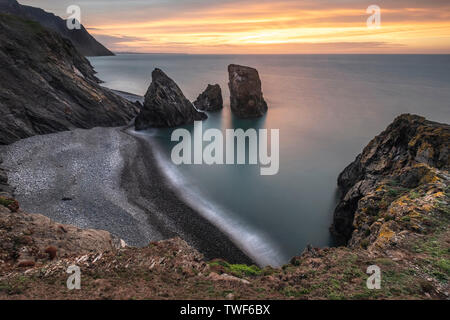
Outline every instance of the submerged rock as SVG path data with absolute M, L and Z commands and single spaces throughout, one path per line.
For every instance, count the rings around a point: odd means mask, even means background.
M 207 111 L 220 111 L 223 107 L 223 100 L 221 88 L 218 84 L 212 85 L 209 84 L 204 92 L 198 96 L 197 100 L 193 103 L 198 110 Z
M 231 111 L 237 116 L 241 118 L 255 118 L 263 116 L 267 112 L 268 108 L 267 104 L 264 99 L 261 87 L 261 81 L 257 70 L 249 67 L 236 65 L 233 64 L 228 67 L 229 75 L 229 84 L 231 99 Z
M 136 130 L 142 130 L 153 127 L 155 128 L 174 127 L 207 119 L 207 115 L 195 109 L 191 102 L 189 102 L 175 82 L 171 79 L 160 69 L 155 69 L 152 74 L 152 82 L 145 96 L 145 101 L 140 113 L 136 119 L 135 124 Z

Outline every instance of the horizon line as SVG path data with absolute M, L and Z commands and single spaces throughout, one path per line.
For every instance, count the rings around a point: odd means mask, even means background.
M 198 53 L 168 52 L 123 52 L 118 51 L 118 52 L 113 51 L 114 54 L 139 54 L 170 55 L 450 55 L 450 51 L 449 53 Z

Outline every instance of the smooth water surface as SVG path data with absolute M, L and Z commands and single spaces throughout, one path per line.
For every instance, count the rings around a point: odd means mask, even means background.
M 444 55 L 232 55 L 136 55 L 89 58 L 107 87 L 142 95 L 146 92 L 151 80 L 151 72 L 156 67 L 160 68 L 176 81 L 191 102 L 205 89 L 208 83 L 221 85 L 226 106 L 222 112 L 209 114 L 209 119 L 203 123 L 204 129 L 251 128 L 280 129 L 280 170 L 277 176 L 261 176 L 259 166 L 186 166 L 173 166 L 169 157 L 174 143 L 170 143 L 171 130 L 150 130 L 144 133 L 162 150 L 159 156 L 162 166 L 168 175 L 190 201 L 212 221 L 222 228 L 261 264 L 284 264 L 293 256 L 302 252 L 306 245 L 323 246 L 331 245 L 329 230 L 337 195 L 336 179 L 339 174 L 357 155 L 369 141 L 387 127 L 401 113 L 415 113 L 440 122 L 450 123 L 450 55 Z M 238 120 L 230 114 L 227 66 L 232 63 L 247 65 L 258 69 L 262 80 L 264 95 L 269 107 L 268 116 L 257 120 Z

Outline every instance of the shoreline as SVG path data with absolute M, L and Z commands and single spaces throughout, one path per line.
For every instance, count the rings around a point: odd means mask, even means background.
M 123 239 L 132 246 L 143 247 L 151 242 L 172 238 L 179 236 L 203 254 L 208 259 L 221 258 L 233 263 L 253 264 L 255 263 L 221 231 L 184 202 L 159 170 L 151 146 L 140 138 L 124 132 L 129 127 L 82 129 L 33 137 L 19 141 L 4 148 L 4 166 L 8 168 L 9 183 L 16 188 L 16 197 L 25 211 L 43 214 L 60 223 L 71 224 L 84 228 L 105 230 Z
M 224 259 L 231 263 L 256 264 L 236 244 L 217 227 L 210 222 L 178 196 L 178 190 L 170 183 L 162 172 L 155 158 L 154 147 L 144 139 L 140 137 L 127 132 L 128 127 L 121 130 L 126 134 L 136 139 L 139 151 L 133 156 L 124 154 L 125 163 L 122 173 L 121 185 L 128 195 L 128 201 L 146 212 L 148 216 L 153 216 L 153 222 L 157 222 L 158 231 L 171 237 L 178 236 L 202 253 L 208 259 Z M 163 217 L 160 212 L 164 212 Z

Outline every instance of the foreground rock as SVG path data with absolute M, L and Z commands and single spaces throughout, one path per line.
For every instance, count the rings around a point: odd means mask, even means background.
M 8 178 L 6 169 L 3 166 L 3 160 L 0 153 L 0 196 L 7 197 L 11 197 L 14 190 L 13 189 L 8 183 Z
M 241 118 L 257 118 L 263 116 L 268 110 L 268 106 L 264 99 L 262 91 L 261 81 L 257 70 L 249 67 L 236 65 L 231 64 L 228 68 L 229 74 L 229 82 L 231 105 L 232 112 L 237 116 Z
M 0 13 L 7 13 L 19 16 L 23 18 L 35 21 L 39 23 L 46 28 L 58 33 L 63 37 L 70 40 L 81 54 L 87 56 L 113 56 L 114 54 L 97 41 L 95 38 L 90 35 L 82 24 L 80 29 L 69 30 L 65 20 L 51 13 L 45 11 L 39 8 L 19 4 L 16 0 L 0 0 Z
M 0 261 L 2 265 L 0 269 L 3 272 L 17 268 L 27 268 L 44 265 L 47 262 L 56 258 L 60 259 L 70 257 L 77 257 L 91 253 L 102 253 L 116 250 L 125 245 L 123 241 L 114 237 L 109 233 L 105 231 L 95 230 L 83 230 L 72 226 L 59 224 L 42 215 L 35 214 L 31 215 L 20 211 L 12 210 L 4 206 L 3 198 L 0 197 Z
M 138 107 L 97 84 L 98 80 L 95 76 L 95 72 L 87 59 L 82 56 L 68 40 L 64 39 L 56 33 L 48 31 L 37 23 L 9 15 L 0 14 L 0 88 L 0 111 L 3 116 L 0 126 L 0 144 L 8 144 L 31 136 L 69 130 L 76 128 L 87 128 L 126 125 L 137 113 Z
M 157 128 L 174 127 L 192 123 L 195 121 L 201 121 L 207 119 L 207 115 L 195 109 L 191 102 L 189 102 L 175 82 L 171 79 L 160 69 L 155 69 L 152 74 L 152 82 L 145 96 L 145 101 L 140 113 L 136 119 L 135 124 L 136 130 L 144 130 L 148 128 Z
M 376 223 L 378 219 L 384 215 L 393 216 L 392 210 L 389 206 L 394 199 L 405 192 L 435 179 L 435 182 L 446 180 L 445 174 L 438 170 L 448 171 L 449 165 L 450 126 L 429 121 L 422 117 L 411 115 L 401 115 L 386 130 L 370 142 L 361 155 L 339 175 L 338 184 L 342 193 L 342 198 L 335 212 L 332 231 L 340 243 L 345 244 L 349 241 L 354 244 L 362 239 L 361 233 L 372 234 L 377 232 L 384 224 Z M 364 221 L 357 221 L 364 217 Z
M 217 83 L 216 85 L 209 85 L 203 93 L 199 95 L 197 99 L 194 103 L 195 106 L 198 110 L 211 112 L 216 111 L 223 109 L 223 101 L 222 92 L 220 87 Z

